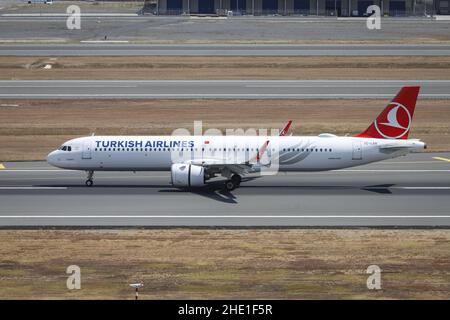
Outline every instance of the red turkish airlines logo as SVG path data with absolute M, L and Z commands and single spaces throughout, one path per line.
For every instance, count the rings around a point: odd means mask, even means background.
M 379 134 L 388 139 L 397 139 L 402 137 L 409 131 L 411 123 L 411 116 L 407 108 L 403 105 L 399 103 L 395 102 L 391 102 L 386 109 L 387 110 L 374 121 L 375 127 Z

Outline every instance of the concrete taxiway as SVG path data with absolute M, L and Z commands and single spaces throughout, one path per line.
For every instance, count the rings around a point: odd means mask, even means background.
M 79 226 L 269 226 L 307 227 L 312 226 L 334 227 L 339 226 L 371 226 L 450 227 L 450 153 L 421 153 L 364 166 L 336 171 L 312 173 L 293 173 L 262 177 L 246 176 L 241 187 L 230 193 L 223 191 L 222 181 L 213 182 L 207 187 L 189 191 L 174 188 L 169 185 L 170 178 L 168 172 L 117 173 L 113 172 L 96 173 L 94 187 L 84 187 L 85 172 L 62 170 L 50 167 L 44 162 L 27 162 L 3 163 L 0 170 L 0 227 Z
M 22 9 L 16 10 L 0 10 L 0 42 L 28 42 L 35 43 L 53 41 L 76 43 L 81 41 L 104 40 L 106 35 L 107 40 L 129 41 L 135 43 L 288 43 L 308 43 L 312 42 L 327 43 L 357 42 L 364 44 L 368 42 L 380 43 L 448 43 L 449 39 L 448 25 L 450 21 L 437 21 L 430 18 L 391 18 L 383 17 L 381 30 L 368 30 L 365 18 L 310 17 L 280 17 L 266 16 L 254 17 L 248 16 L 232 17 L 156 16 L 151 15 L 139 16 L 130 16 L 128 11 L 95 13 L 82 9 L 80 30 L 68 29 L 66 8 L 60 8 L 59 13 L 50 8 L 32 11 Z
M 417 80 L 413 81 L 397 80 L 163 80 L 33 80 L 1 80 L 0 85 L 0 98 L 29 99 L 49 99 L 114 98 L 177 99 L 209 98 L 224 99 L 234 98 L 239 99 L 315 99 L 344 98 L 348 99 L 359 98 L 391 98 L 402 86 L 413 85 L 421 85 L 420 98 L 450 99 L 450 80 Z
M 450 55 L 450 45 L 446 44 L 332 44 L 204 44 L 129 44 L 124 40 L 110 43 L 102 40 L 94 41 L 88 41 L 78 44 L 0 44 L 0 56 L 446 56 Z

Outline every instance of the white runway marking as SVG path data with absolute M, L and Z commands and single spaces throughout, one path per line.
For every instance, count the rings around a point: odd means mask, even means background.
M 83 84 L 81 85 L 77 85 L 74 87 L 81 88 L 134 88 L 139 87 L 136 85 L 124 85 L 116 84 L 110 85 L 92 84 L 94 85 L 87 84 Z M 55 84 L 50 87 L 55 88 L 72 88 L 75 86 L 73 85 Z M 31 86 L 24 86 L 21 88 L 49 88 L 50 86 L 46 85 L 35 85 Z M 11 85 L 1 85 L 0 87 L 3 88 L 17 88 L 17 86 Z
M 67 13 L 56 13 L 44 12 L 42 13 L 9 13 L 1 14 L 1 16 L 6 17 L 67 17 L 71 15 Z M 85 13 L 83 12 L 82 16 L 99 17 L 137 17 L 138 15 L 139 14 L 133 13 Z
M 384 164 L 382 165 L 391 164 L 409 164 L 416 163 L 425 164 L 423 163 L 431 164 L 435 164 L 439 163 L 438 161 L 430 160 L 426 161 L 383 161 L 373 164 Z
M 426 172 L 450 172 L 450 169 L 337 169 L 339 170 L 321 171 L 315 171 L 293 172 L 287 172 L 287 175 L 292 175 L 313 174 L 324 174 L 350 172 L 358 173 L 377 172 L 389 172 L 404 173 L 419 172 L 417 173 Z M 82 170 L 74 170 L 48 169 L 1 169 L 0 173 L 8 173 L 15 172 L 13 173 L 40 172 L 47 172 L 70 173 L 76 173 L 78 174 L 83 173 Z M 151 171 L 141 171 L 144 172 L 153 172 Z M 286 172 L 279 172 L 283 174 Z M 129 172 L 128 170 L 124 172 Z
M 339 170 L 332 170 L 332 172 L 394 172 L 399 173 L 406 172 L 404 173 L 419 172 L 450 172 L 450 170 L 440 169 L 341 169 Z
M 450 187 L 433 187 L 429 186 L 431 187 L 393 187 L 391 188 L 398 189 L 415 190 L 450 190 Z
M 49 187 L 31 186 L 0 186 L 0 190 L 45 190 L 49 189 L 50 190 L 62 190 L 69 189 L 66 187 Z
M 337 218 L 352 219 L 356 218 L 369 219 L 403 219 L 446 218 L 450 218 L 450 215 L 2 215 L 0 219 L 29 218 L 45 219 L 46 218 L 69 219 L 82 219 L 89 218 L 93 219 L 104 218 L 131 218 L 135 219 L 146 218 L 171 218 L 178 219 L 182 218 L 205 219 L 213 219 L 217 218 L 221 219 L 225 218 L 242 219 L 259 219 L 263 218 L 276 219 L 282 218 L 295 219 L 324 219 Z
M 351 93 L 345 94 L 290 94 L 286 93 L 274 94 L 245 94 L 207 93 L 181 94 L 170 93 L 166 94 L 150 94 L 146 93 L 142 94 L 134 93 L 128 93 L 122 94 L 118 93 L 104 94 L 84 94 L 80 93 L 68 94 L 41 94 L 33 93 L 31 94 L 0 94 L 0 97 L 8 98 L 11 97 L 75 97 L 84 98 L 89 97 L 107 98 L 120 97 L 155 98 L 194 98 L 198 97 L 205 98 L 255 98 L 255 99 L 262 98 L 281 98 L 285 99 L 294 98 L 353 98 L 387 98 L 391 96 L 390 94 L 355 94 Z M 422 94 L 421 98 L 446 98 L 450 96 L 450 94 Z
M 390 187 L 365 187 L 353 186 L 356 188 L 379 189 L 393 189 L 416 190 L 450 190 L 450 185 L 449 187 L 443 186 L 423 186 L 425 187 L 420 186 L 398 187 L 394 186 Z M 34 186 L 0 186 L 0 190 L 5 190 L 12 189 L 10 190 L 31 189 L 67 189 L 70 187 L 56 187 Z M 102 179 L 125 179 L 129 177 L 102 177 Z M 36 178 L 35 180 L 49 180 L 46 178 Z M 151 176 L 154 177 L 166 177 L 164 176 Z M 140 178 L 150 178 L 148 177 L 137 177 Z M 97 187 L 102 187 L 101 185 L 97 185 Z M 52 179 L 57 179 L 56 177 Z M 83 187 L 85 186 L 80 186 Z
M 5 169 L 0 172 L 56 172 L 75 173 L 80 173 L 83 171 L 76 171 L 57 169 Z
M 83 40 L 79 42 L 82 43 L 96 43 L 94 44 L 103 43 L 129 43 L 129 41 L 127 40 Z

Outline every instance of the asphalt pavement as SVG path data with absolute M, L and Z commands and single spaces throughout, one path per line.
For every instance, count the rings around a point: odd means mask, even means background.
M 408 85 L 421 85 L 420 99 L 450 99 L 450 80 L 292 80 L 33 80 L 0 80 L 0 98 L 15 99 L 91 99 L 95 98 L 162 99 L 201 99 L 205 98 L 224 99 L 335 99 L 343 98 L 350 99 L 373 98 L 381 99 L 390 98 L 402 87 Z
M 275 176 L 246 176 L 241 187 L 231 192 L 224 192 L 222 180 L 213 181 L 206 187 L 193 190 L 176 189 L 169 185 L 170 177 L 168 172 L 99 172 L 95 174 L 93 187 L 84 186 L 85 172 L 62 170 L 50 167 L 45 162 L 28 162 L 2 163 L 4 169 L 0 169 L 0 227 L 81 226 L 108 227 L 127 226 L 161 226 L 174 227 L 178 226 L 257 227 L 340 227 L 344 226 L 357 227 L 450 227 L 450 153 L 421 153 L 369 165 L 336 171 L 309 173 L 281 173 Z

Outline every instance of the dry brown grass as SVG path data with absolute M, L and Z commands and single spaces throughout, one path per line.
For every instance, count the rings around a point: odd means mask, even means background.
M 123 135 L 140 134 L 144 135 L 169 134 L 176 128 L 187 128 L 192 132 L 193 120 L 203 120 L 204 129 L 217 128 L 223 130 L 227 128 L 279 128 L 289 119 L 293 120 L 292 132 L 297 135 L 314 135 L 324 132 L 329 132 L 341 135 L 358 133 L 367 127 L 388 102 L 383 100 L 16 100 L 1 100 L 0 104 L 0 160 L 37 160 L 44 159 L 47 153 L 68 139 L 93 133 L 111 135 Z M 450 123 L 449 100 L 420 100 L 417 107 L 411 136 L 422 139 L 428 143 L 430 151 L 450 151 Z
M 337 299 L 341 298 L 358 299 L 374 298 L 437 299 L 450 299 L 450 230 L 184 230 L 154 230 L 18 231 L 0 230 L 0 299 L 18 299 L 70 298 L 83 299 L 133 299 L 133 292 L 127 284 L 137 281 L 143 281 L 145 285 L 139 294 L 142 299 L 181 298 L 216 298 Z M 382 268 L 382 291 L 371 291 L 366 288 L 366 268 L 374 263 Z M 69 291 L 66 287 L 66 267 L 73 264 L 81 266 L 82 290 Z
M 200 79 L 204 80 L 211 79 L 408 79 L 450 79 L 450 57 L 296 57 L 151 57 L 59 57 L 55 58 L 35 57 L 0 57 L 0 79 L 6 80 L 17 79 L 117 79 Z M 47 64 L 52 64 L 52 69 L 46 70 L 42 68 Z

